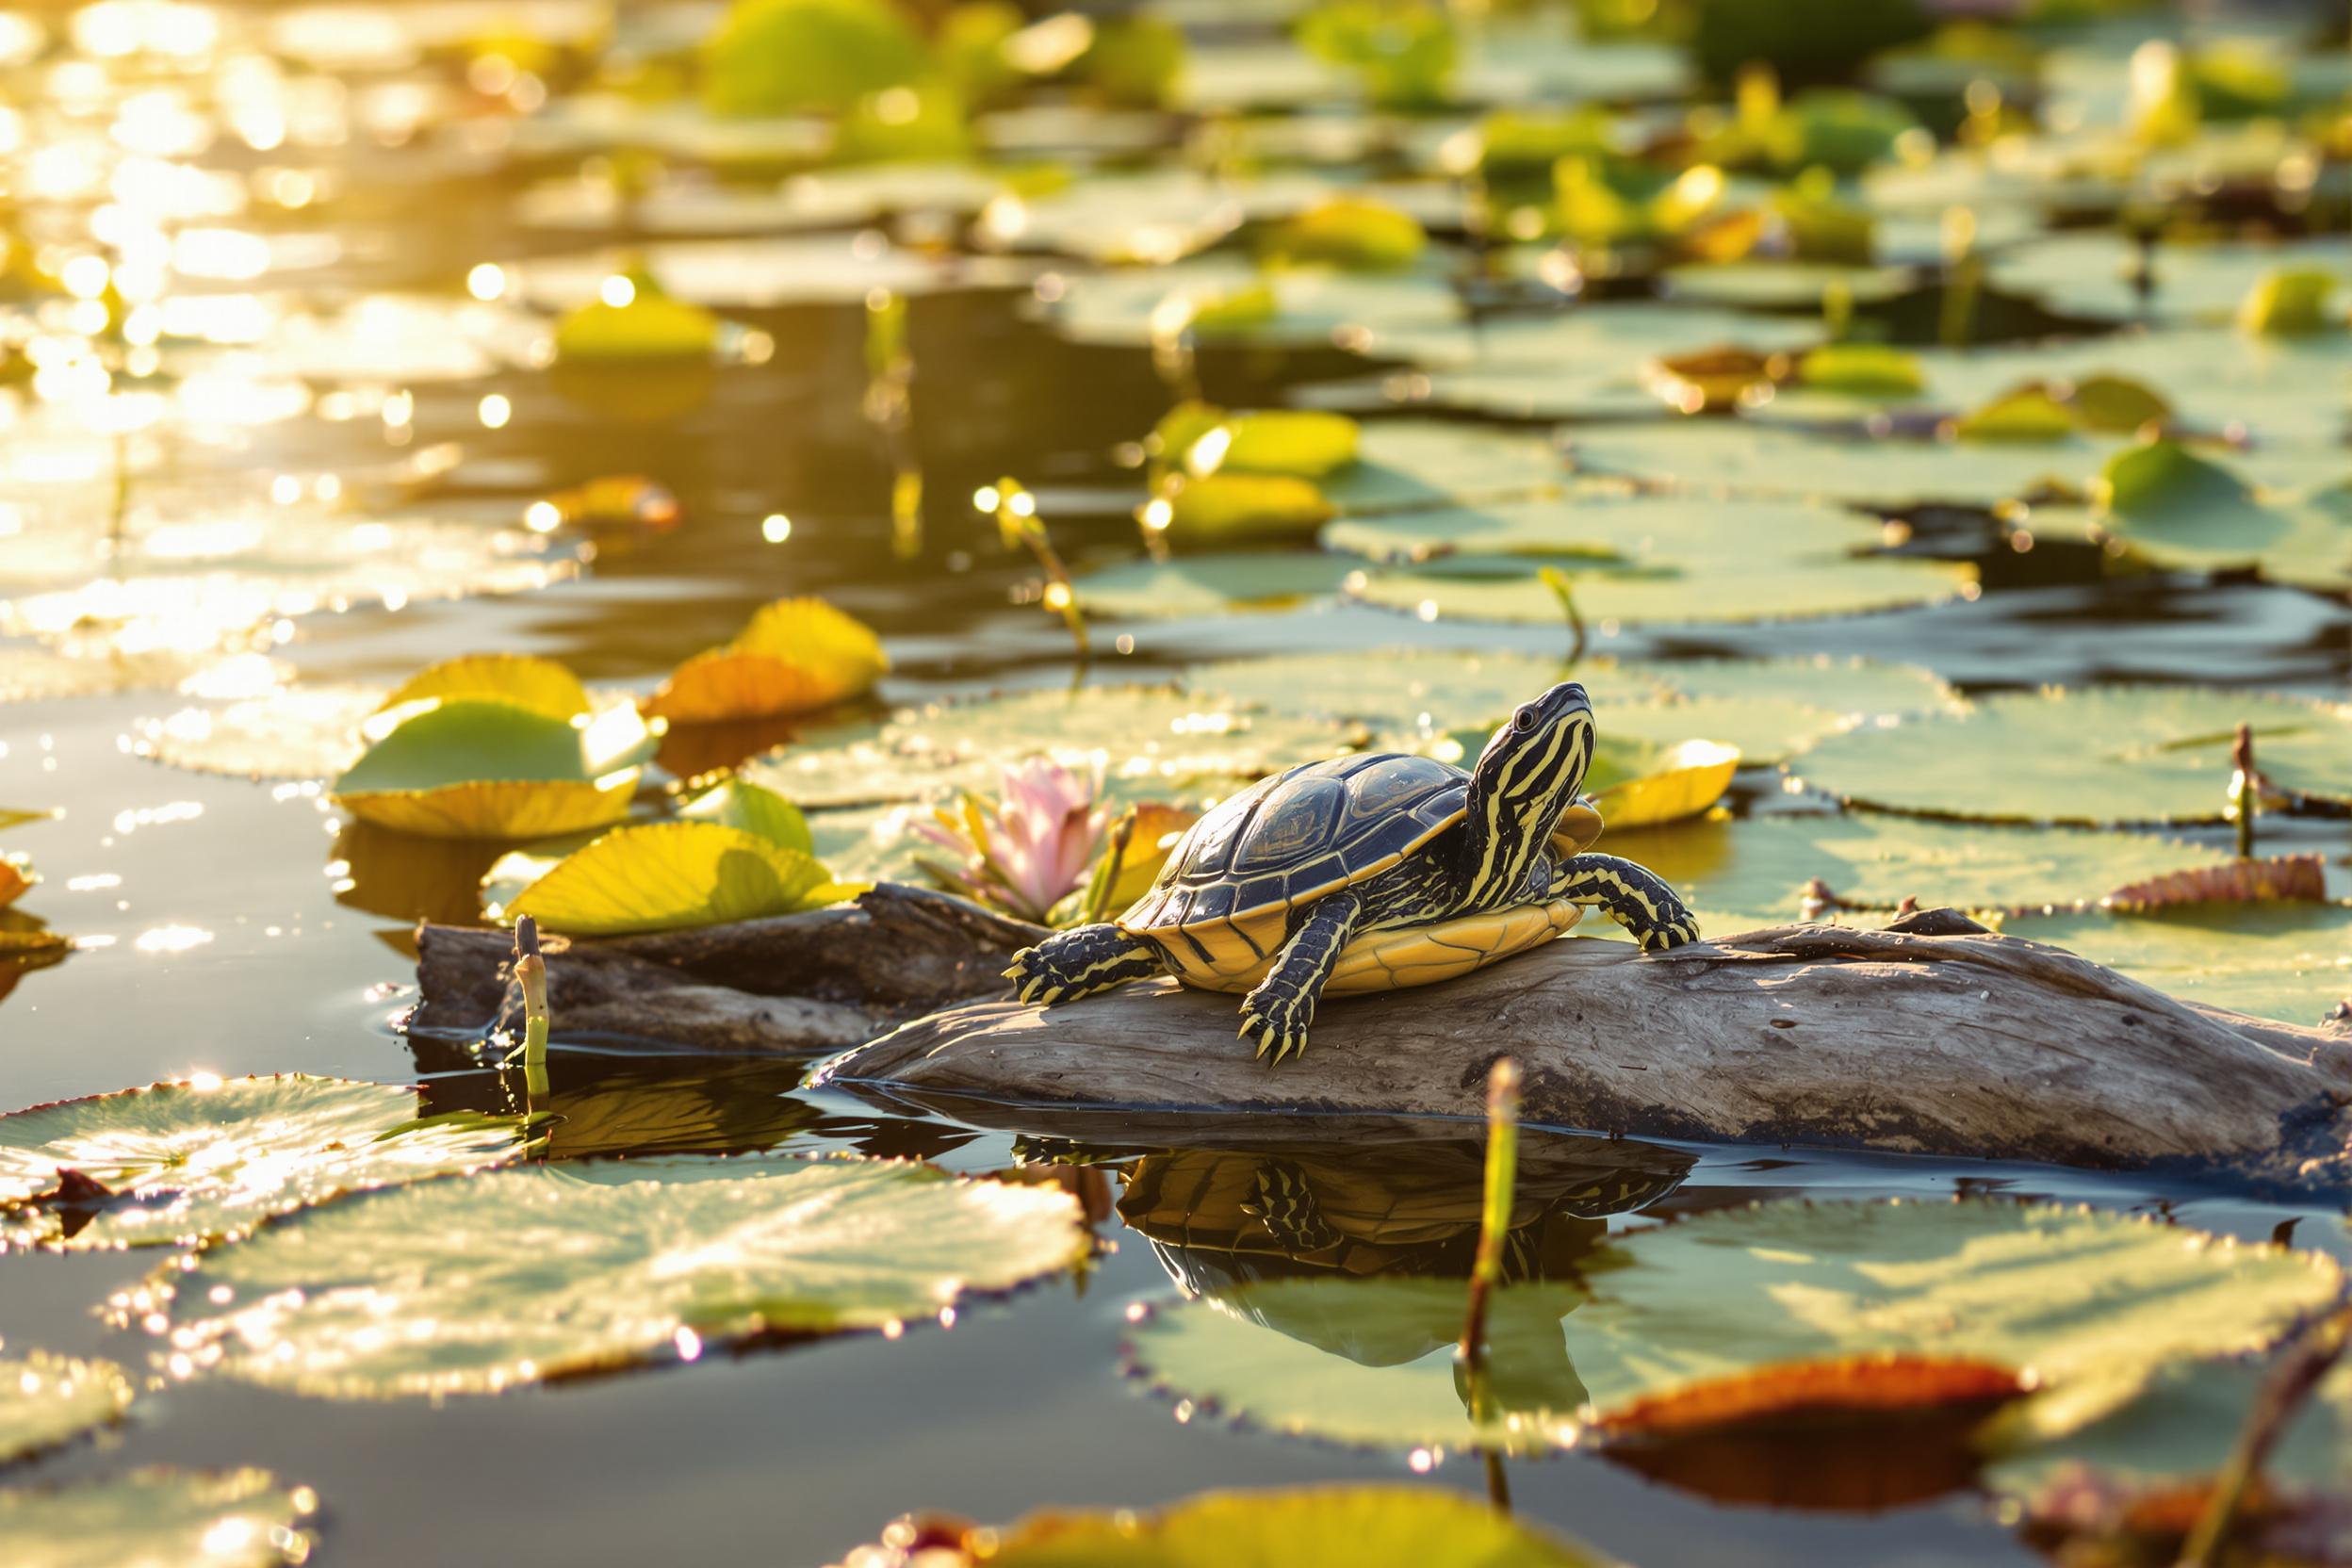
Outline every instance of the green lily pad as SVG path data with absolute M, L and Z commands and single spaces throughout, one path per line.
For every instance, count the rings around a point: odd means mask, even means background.
M 2240 1245 L 2142 1219 L 2083 1210 L 1965 1200 L 1948 1203 L 1781 1203 L 1716 1212 L 1626 1234 L 1586 1262 L 1586 1297 L 1556 1285 L 1505 1285 L 1494 1299 L 1561 1337 L 1542 1348 L 1551 1388 L 1583 1387 L 1582 1409 L 1566 1413 L 1528 1399 L 1516 1425 L 1484 1430 L 1467 1417 L 1450 1344 L 1389 1365 L 1364 1364 L 1348 1354 L 1358 1328 L 1374 1333 L 1420 1296 L 1425 1315 L 1438 1311 L 1441 1282 L 1312 1279 L 1258 1282 L 1152 1314 L 1131 1331 L 1129 1355 L 1159 1389 L 1219 1407 L 1270 1429 L 1372 1447 L 1559 1446 L 1579 1440 L 1586 1419 L 1605 1419 L 1638 1401 L 1787 1364 L 1892 1352 L 1963 1358 L 2034 1374 L 2044 1389 L 2079 1379 L 2125 1387 L 2177 1359 L 2260 1350 L 2341 1288 L 2340 1269 L 2322 1255 Z M 1510 1364 L 1496 1358 L 1497 1400 L 1511 1409 Z
M 825 866 L 810 855 L 720 822 L 680 821 L 617 827 L 567 856 L 517 894 L 505 908 L 506 918 L 532 917 L 549 931 L 580 936 L 605 936 L 688 928 L 797 912 L 835 902 L 840 894 Z
M 2352 716 L 2330 706 L 2278 695 L 2189 686 L 2096 687 L 1992 695 L 1962 714 L 1919 718 L 1832 736 L 1817 743 L 1796 765 L 1804 782 L 1855 804 L 1919 814 L 1998 821 L 2082 824 L 2204 823 L 2223 821 L 2235 725 L 2251 725 L 2258 766 L 2282 788 L 2339 800 L 2352 797 Z
M 1070 278 L 1048 318 L 1061 335 L 1081 342 L 1140 344 L 1189 329 L 1201 341 L 1233 341 L 1301 347 L 1331 344 L 1338 336 L 1354 336 L 1377 323 L 1391 331 L 1443 329 L 1462 319 L 1462 302 L 1443 277 L 1425 273 L 1355 274 L 1302 268 L 1262 273 L 1244 262 L 1216 254 L 1158 267 L 1084 274 Z
M 309 1560 L 314 1537 L 303 1522 L 318 1506 L 309 1488 L 286 1489 L 269 1473 L 255 1469 L 206 1472 L 153 1467 L 42 1488 L 0 1489 L 0 1529 L 16 1568 L 91 1568 L 96 1565 L 196 1564 L 208 1568 L 289 1568 Z
M 2352 489 L 2342 485 L 2310 498 L 2263 498 L 2239 474 L 2172 441 L 2161 440 L 2126 450 L 2110 460 L 2095 488 L 2101 530 L 2162 565 L 2211 570 L 2251 566 L 2271 580 L 2328 591 L 2352 586 Z
M 1047 691 L 939 704 L 904 710 L 884 723 L 810 734 L 747 765 L 744 776 L 812 808 L 942 797 L 959 788 L 992 794 L 1005 765 L 1039 754 L 1072 762 L 1102 755 L 1113 794 L 1163 797 L 1192 782 L 1219 786 L 1343 749 L 1348 735 L 1336 725 L 1279 711 L 1259 712 L 1231 702 L 1143 685 L 1099 685 L 1070 692 Z
M 1635 369 L 1646 359 L 1680 355 L 1734 342 L 1760 352 L 1805 348 L 1819 342 L 1823 331 L 1818 322 L 1756 316 L 1695 304 L 1599 301 L 1537 318 L 1508 318 L 1472 329 L 1455 324 L 1433 331 L 1405 323 L 1373 322 L 1366 343 L 1368 351 L 1385 358 L 1405 359 L 1433 370 L 1516 372 L 1565 382 L 1613 381 L 1630 387 Z
M 1462 424 L 1422 420 L 1392 420 L 1367 424 L 1362 430 L 1356 462 L 1331 473 L 1321 483 L 1326 498 L 1343 514 L 1377 512 L 1557 490 L 1566 481 L 1566 466 L 1549 439 Z
M 1786 814 L 1691 825 L 1673 830 L 1609 836 L 1609 851 L 1639 860 L 1676 886 L 1701 912 L 1777 911 L 1792 919 L 1804 886 L 1817 877 L 1845 903 L 1891 908 L 1912 896 L 1924 907 L 1946 906 L 1975 911 L 2032 910 L 2092 903 L 2131 882 L 2182 870 L 2229 863 L 2224 851 L 2180 841 L 2122 832 L 2005 827 L 1864 814 L 1845 815 Z
M 1706 492 L 1811 498 L 1893 509 L 1929 502 L 1986 506 L 2051 486 L 2079 490 L 2119 443 L 2080 436 L 2062 443 L 2001 445 L 1823 434 L 1748 419 L 1579 430 L 1570 443 L 1570 457 L 1579 470 Z
M 2031 1496 L 2069 1466 L 2087 1465 L 2100 1479 L 2144 1487 L 2173 1486 L 2211 1478 L 2225 1466 L 2270 1368 L 2257 1361 L 2197 1361 L 2166 1369 L 2129 1400 L 2106 1410 L 2096 1419 L 2069 1430 L 2063 1400 L 2030 1401 L 1995 1428 L 2012 1449 L 1985 1473 L 1985 1484 L 2003 1496 Z M 2352 1369 L 2339 1367 L 2323 1380 L 2314 1395 L 2288 1419 L 2262 1468 L 2264 1485 L 2300 1492 L 2328 1492 L 2339 1486 L 2352 1450 Z
M 2006 250 L 1990 259 L 1986 278 L 1996 287 L 2034 297 L 2061 314 L 2117 320 L 2228 321 L 2247 296 L 2276 270 L 2315 272 L 2352 282 L 2341 244 L 2330 237 L 2271 245 L 2238 243 L 2161 243 L 2153 250 L 2152 287 L 2144 298 L 2135 286 L 2142 252 L 2129 237 L 2109 230 L 2054 235 Z
M 1139 561 L 1081 574 L 1072 580 L 1078 603 L 1087 614 L 1118 618 L 1206 618 L 1230 612 L 1281 609 L 1337 593 L 1361 564 L 1345 558 L 1315 552 L 1249 553 L 1234 552 L 1187 556 L 1166 562 Z
M 1186 690 L 1272 712 L 1368 725 L 1382 731 L 1432 733 L 1497 721 L 1517 704 L 1572 677 L 1587 686 L 1605 725 L 1621 705 L 1651 701 L 1671 690 L 1661 679 L 1637 668 L 1595 661 L 1566 670 L 1559 659 L 1528 654 L 1397 646 L 1339 653 L 1289 654 L 1194 665 L 1184 678 Z
M 110 1363 L 56 1356 L 36 1350 L 24 1359 L 0 1359 L 0 1466 L 15 1462 L 116 1421 L 135 1395 L 121 1368 Z
M 557 835 L 614 822 L 625 814 L 641 772 L 658 743 L 633 708 L 613 708 L 594 718 L 563 718 L 512 702 L 457 694 L 398 719 L 331 787 L 337 803 L 376 825 L 434 837 L 466 839 L 519 839 Z
M 1345 1542 L 1349 1563 L 1369 1568 L 1601 1568 L 1603 1559 L 1473 1500 L 1446 1492 L 1374 1486 L 1328 1486 L 1270 1491 L 1206 1493 L 1140 1517 L 1124 1509 L 1113 1514 L 1043 1511 L 1004 1528 L 986 1530 L 986 1560 L 1002 1568 L 1279 1568 L 1318 1560 Z
M 0 1118 L 0 1235 L 12 1244 L 74 1249 L 171 1244 L 191 1238 L 242 1233 L 270 1217 L 347 1192 L 498 1164 L 520 1152 L 525 1141 L 517 1120 L 463 1113 L 417 1120 L 417 1091 L 403 1087 L 298 1074 L 227 1080 L 203 1078 L 29 1108 Z M 57 1191 L 62 1171 L 76 1172 L 117 1196 L 112 1202 L 42 1204 L 29 1200 Z
M 1882 534 L 1876 523 L 1847 511 L 1799 503 L 1757 504 L 1730 510 L 1704 498 L 1668 495 L 1590 496 L 1342 519 L 1324 529 L 1325 547 L 1386 562 L 1418 562 L 1440 556 L 1584 558 L 1596 562 L 1705 564 L 1717 557 L 1732 557 L 1738 568 L 1772 561 L 1853 552 L 1877 545 Z
M 746 831 L 772 843 L 810 856 L 817 851 L 808 820 L 796 807 L 781 796 L 746 779 L 731 778 L 689 799 L 678 810 L 679 818 L 692 822 L 710 822 Z
M 2352 999 L 2352 907 L 2342 904 L 2278 904 L 2191 906 L 2159 915 L 2069 913 L 2012 917 L 2001 925 L 2005 933 L 2064 947 L 2185 1000 L 2307 1026 L 2317 1023 L 2339 1004 Z
M 703 46 L 702 100 L 713 113 L 726 116 L 756 116 L 851 108 L 860 97 L 916 81 L 929 66 L 923 41 L 903 13 L 887 0 L 738 0 Z
M 1062 1191 L 957 1179 L 921 1166 L 887 1161 L 668 1158 L 507 1170 L 468 1179 L 415 1184 L 293 1216 L 150 1283 L 173 1298 L 173 1340 L 227 1376 L 313 1395 L 360 1398 L 494 1393 L 521 1384 L 698 1356 L 703 1348 L 760 1336 L 882 1329 L 939 1313 L 971 1294 L 1001 1292 L 1073 1265 L 1088 1249 L 1077 1202 Z
M 1662 280 L 1671 299 L 1713 306 L 1755 309 L 1820 308 L 1832 289 L 1842 289 L 1854 303 L 1872 303 L 1894 298 L 1919 285 L 1919 275 L 1908 267 L 1855 266 L 1799 260 L 1745 260 L 1737 262 L 1675 267 L 1666 270 Z
M 1734 557 L 1686 569 L 1674 562 L 1613 571 L 1604 564 L 1570 572 L 1576 604 L 1589 623 L 1658 625 L 1789 620 L 1926 605 L 1974 596 L 1976 581 L 1973 565 L 1925 558 L 1827 556 L 1742 564 Z M 1376 572 L 1351 590 L 1362 601 L 1413 612 L 1418 617 L 1532 623 L 1561 621 L 1560 600 L 1527 562 L 1506 559 L 1455 558 L 1436 560 L 1421 570 Z
M 906 297 L 961 288 L 1027 287 L 1039 269 L 1032 262 L 1014 258 L 939 254 L 892 246 L 870 230 L 854 235 L 794 235 L 662 241 L 633 251 L 612 250 L 509 263 L 504 270 L 514 295 L 542 309 L 567 311 L 596 302 L 609 278 L 642 270 L 674 300 L 719 311 L 768 309 L 798 303 L 858 303 L 877 287 Z
M 1686 731 L 1737 743 L 1747 764 L 1770 764 L 1846 725 L 1913 713 L 1955 710 L 1963 704 L 1951 685 L 1923 666 L 1815 655 L 1811 658 L 1691 660 L 1649 662 L 1636 666 L 1643 674 L 1662 681 L 1692 708 L 1700 725 Z

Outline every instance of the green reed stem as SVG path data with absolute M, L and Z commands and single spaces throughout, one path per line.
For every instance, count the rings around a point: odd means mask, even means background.
M 2255 819 L 2259 807 L 2260 789 L 2256 777 L 2252 734 L 2249 725 L 2237 725 L 2232 746 L 2233 776 L 2230 785 L 2228 813 L 2235 827 L 2235 851 L 2240 859 L 2253 858 L 2255 851 Z
M 2275 1445 L 2295 1414 L 2352 1343 L 2352 1304 L 2341 1304 L 2305 1329 L 2287 1348 L 2258 1392 L 2232 1453 L 2213 1485 L 2204 1510 L 2183 1545 L 2177 1568 L 2209 1568 L 2217 1561 L 2233 1522 Z
M 1587 645 L 1587 627 L 1573 596 L 1573 581 L 1569 575 L 1554 566 L 1544 565 L 1539 569 L 1539 578 L 1559 600 L 1571 631 L 1571 645 L 1563 669 L 1572 669 L 1584 655 Z
M 1515 1189 L 1522 1075 L 1516 1062 L 1507 1055 L 1496 1062 L 1489 1073 L 1487 1103 L 1488 1138 L 1480 1233 L 1473 1267 L 1461 1348 L 1475 1389 L 1483 1383 L 1486 1365 L 1486 1326 L 1492 1296 L 1501 1278 L 1503 1258 Z M 1483 1421 L 1488 1413 L 1473 1409 L 1473 1420 Z

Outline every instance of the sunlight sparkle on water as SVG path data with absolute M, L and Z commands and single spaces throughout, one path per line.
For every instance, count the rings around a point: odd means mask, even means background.
M 139 952 L 153 955 L 179 955 L 211 942 L 215 936 L 208 930 L 189 925 L 173 924 L 151 928 L 139 936 L 134 944 Z

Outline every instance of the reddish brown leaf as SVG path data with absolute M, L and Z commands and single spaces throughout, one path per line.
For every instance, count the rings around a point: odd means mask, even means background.
M 2233 862 L 2167 874 L 2116 889 L 2100 899 L 2102 908 L 2136 913 L 2191 904 L 2326 900 L 2324 858 L 2317 855 L 2298 855 Z

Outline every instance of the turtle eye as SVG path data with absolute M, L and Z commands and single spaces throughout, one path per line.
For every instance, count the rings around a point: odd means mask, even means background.
M 1524 733 L 1531 731 L 1537 725 L 1537 716 L 1533 710 L 1527 708 L 1522 708 L 1514 713 L 1512 724 L 1515 732 Z

